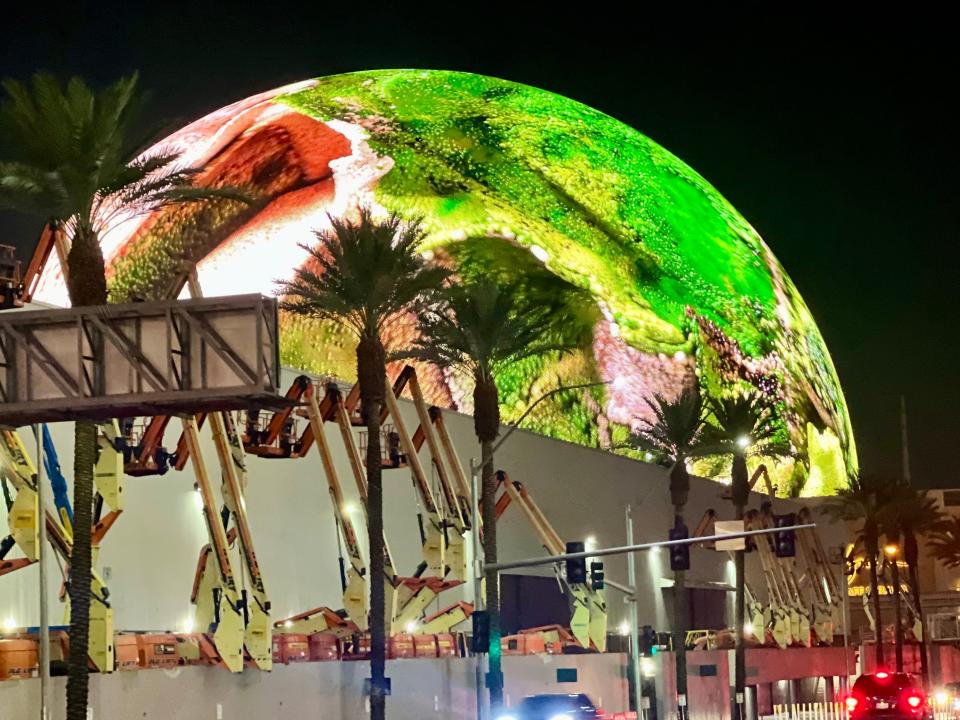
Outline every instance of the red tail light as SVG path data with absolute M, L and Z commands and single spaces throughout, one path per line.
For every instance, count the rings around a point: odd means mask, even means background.
M 875 678 L 881 680 L 885 680 L 889 678 L 889 673 L 885 671 L 879 671 L 875 673 Z
M 908 707 L 913 710 L 917 710 L 924 704 L 925 700 L 924 696 L 915 690 L 906 692 L 905 701 Z

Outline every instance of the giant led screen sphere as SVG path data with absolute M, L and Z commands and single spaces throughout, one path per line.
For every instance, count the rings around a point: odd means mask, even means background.
M 722 397 L 753 390 L 767 394 L 792 455 L 751 461 L 768 465 L 780 494 L 828 494 L 840 486 L 857 463 L 848 412 L 827 348 L 797 289 L 756 231 L 705 179 L 648 137 L 602 113 L 553 93 L 498 79 L 457 72 L 395 70 L 353 73 L 307 81 L 254 96 L 210 114 L 167 138 L 157 148 L 181 152 L 181 163 L 196 169 L 200 185 L 245 188 L 254 204 L 226 198 L 164 209 L 120 223 L 102 237 L 112 301 L 163 297 L 187 264 L 195 262 L 205 295 L 254 292 L 276 293 L 276 281 L 290 278 L 308 255 L 300 245 L 317 243 L 313 230 L 329 227 L 329 216 L 355 216 L 360 207 L 422 220 L 426 235 L 419 252 L 459 273 L 553 274 L 587 291 L 597 314 L 588 352 L 528 360 L 508 369 L 499 379 L 505 421 L 517 420 L 538 397 L 559 386 L 586 386 L 552 395 L 524 419 L 524 427 L 563 440 L 622 452 L 630 431 L 652 414 L 646 400 L 657 393 L 670 397 L 695 384 L 706 397 Z M 355 376 L 353 342 L 341 328 L 294 316 L 282 316 L 282 361 L 288 366 L 349 381 Z M 468 378 L 422 366 L 420 373 L 433 404 L 470 413 L 472 393 Z M 43 276 L 37 299 L 66 305 L 66 291 L 55 263 Z M 697 461 L 694 471 L 720 479 L 729 475 L 729 457 Z M 411 318 L 388 329 L 389 341 L 398 348 L 416 331 Z

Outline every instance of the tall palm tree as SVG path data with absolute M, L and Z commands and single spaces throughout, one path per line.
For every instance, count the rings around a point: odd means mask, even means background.
M 430 294 L 443 284 L 447 272 L 439 267 L 428 267 L 417 249 L 424 236 L 419 222 L 405 222 L 395 214 L 383 219 L 374 218 L 369 208 L 362 208 L 356 220 L 330 218 L 331 228 L 316 233 L 319 244 L 305 248 L 311 254 L 308 263 L 295 271 L 294 279 L 279 284 L 278 291 L 283 298 L 280 306 L 286 311 L 336 323 L 350 330 L 357 339 L 356 358 L 362 417 L 367 430 L 366 471 L 368 490 L 368 533 L 370 564 L 371 719 L 383 720 L 385 713 L 385 599 L 381 432 L 381 415 L 385 401 L 387 349 L 384 344 L 384 329 L 404 314 L 417 310 Z
M 732 455 L 731 480 L 731 498 L 735 508 L 735 519 L 743 520 L 750 493 L 747 455 L 782 455 L 788 452 L 781 427 L 776 421 L 767 397 L 755 392 L 725 398 L 711 399 L 708 403 L 707 421 L 703 431 L 705 446 L 710 446 L 712 451 Z M 737 550 L 734 554 L 736 580 L 735 597 L 735 693 L 743 698 L 745 690 L 745 550 Z M 741 706 L 736 704 L 737 712 Z
M 901 537 L 902 543 L 902 557 L 907 566 L 911 598 L 922 628 L 920 642 L 921 671 L 925 684 L 929 679 L 929 669 L 926 648 L 926 634 L 920 589 L 919 566 L 919 537 L 928 535 L 942 527 L 945 516 L 939 507 L 938 501 L 926 491 L 913 488 L 905 484 L 899 484 L 893 491 L 891 500 L 881 512 L 881 526 Z
M 121 79 L 98 93 L 76 77 L 64 85 L 51 75 L 37 73 L 28 86 L 9 79 L 1 83 L 6 95 L 0 106 L 0 208 L 36 213 L 66 227 L 70 245 L 65 273 L 70 300 L 73 306 L 101 305 L 109 301 L 100 236 L 122 217 L 149 212 L 163 206 L 213 196 L 218 192 L 191 186 L 192 172 L 178 168 L 176 153 L 141 155 L 144 145 L 135 134 L 142 102 L 136 75 Z M 87 667 L 91 561 L 90 546 L 93 494 L 93 469 L 96 458 L 96 427 L 91 422 L 79 421 L 75 423 L 74 490 L 75 530 L 70 564 L 71 636 L 67 690 L 67 720 L 83 720 L 87 715 L 88 676 Z
M 701 435 L 704 422 L 704 403 L 696 387 L 687 387 L 674 399 L 669 399 L 658 393 L 646 401 L 652 412 L 654 420 L 641 420 L 641 426 L 631 438 L 631 444 L 670 464 L 669 487 L 671 502 L 674 508 L 674 529 L 685 529 L 684 510 L 690 493 L 690 476 L 686 466 L 687 459 L 701 454 L 703 447 Z M 687 696 L 686 717 L 690 716 L 690 704 L 687 692 L 686 644 L 687 622 L 687 602 L 684 570 L 674 570 L 673 643 L 676 659 L 677 694 Z
M 494 460 L 494 445 L 500 430 L 500 400 L 497 380 L 505 370 L 527 358 L 571 351 L 588 345 L 594 317 L 583 309 L 592 306 L 584 293 L 561 279 L 551 276 L 529 281 L 500 279 L 489 276 L 449 285 L 442 291 L 439 304 L 419 313 L 420 335 L 409 355 L 462 373 L 473 381 L 474 425 L 481 451 L 482 471 L 481 511 L 482 516 L 484 559 L 488 566 L 496 562 L 498 557 L 495 500 L 497 484 Z M 485 575 L 485 599 L 490 621 L 490 702 L 495 708 L 502 703 L 502 681 L 500 659 L 499 588 L 497 572 L 489 569 Z
M 860 537 L 868 563 L 876 638 L 875 649 L 877 667 L 884 666 L 884 655 L 882 639 L 882 621 L 878 572 L 878 560 L 881 529 L 880 522 L 884 508 L 889 504 L 896 485 L 895 481 L 876 475 L 861 472 L 848 478 L 848 486 L 839 490 L 836 496 L 825 501 L 821 510 L 833 519 L 861 523 Z

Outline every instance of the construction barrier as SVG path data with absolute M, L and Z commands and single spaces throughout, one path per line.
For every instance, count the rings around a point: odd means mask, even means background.
M 775 720 L 849 720 L 850 717 L 845 704 L 841 702 L 822 702 L 818 703 L 796 703 L 773 705 L 773 715 L 767 717 Z

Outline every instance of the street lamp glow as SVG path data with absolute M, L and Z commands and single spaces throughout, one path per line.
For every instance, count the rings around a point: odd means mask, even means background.
M 589 535 L 586 539 L 584 543 L 584 547 L 586 552 L 590 552 L 597 549 L 597 538 L 593 535 Z
M 621 636 L 625 636 L 629 635 L 630 631 L 630 625 L 628 621 L 622 621 L 618 627 L 618 631 Z
M 754 634 L 754 629 L 752 623 L 744 623 L 743 631 L 744 635 L 749 636 Z
M 14 630 L 18 627 L 16 621 L 13 617 L 7 616 L 3 621 L 2 628 L 5 632 L 9 632 Z
M 346 515 L 354 515 L 357 511 L 357 507 L 355 503 L 349 502 L 344 505 L 343 509 Z
M 896 557 L 899 553 L 899 547 L 895 544 L 889 544 L 884 547 L 884 553 L 889 557 Z
M 640 662 L 641 671 L 644 677 L 652 677 L 655 673 L 656 666 L 653 660 L 649 658 L 642 658 Z
M 202 495 L 200 491 L 199 487 L 196 487 L 193 496 L 194 504 L 197 510 L 203 510 L 204 504 Z
M 736 443 L 741 449 L 745 449 L 749 446 L 750 442 L 750 438 L 745 435 L 737 438 Z
M 406 629 L 407 634 L 413 634 L 418 630 L 418 625 L 415 621 L 411 621 L 406 624 L 405 630 Z
M 288 619 L 284 623 L 284 627 L 286 628 L 290 628 L 294 625 L 293 621 Z

